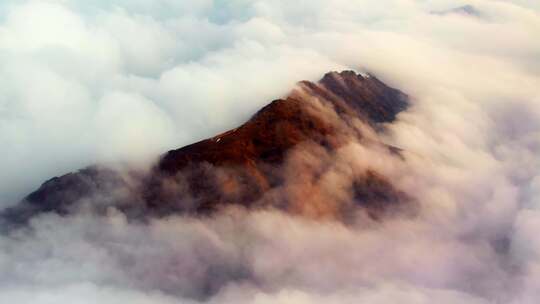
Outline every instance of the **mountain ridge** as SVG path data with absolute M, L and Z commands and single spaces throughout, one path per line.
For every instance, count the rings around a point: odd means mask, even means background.
M 285 172 L 290 164 L 290 155 L 300 149 L 305 149 L 306 153 L 318 153 L 327 158 L 340 148 L 353 141 L 380 146 L 392 153 L 399 154 L 398 149 L 381 143 L 374 134 L 381 130 L 384 123 L 390 123 L 396 119 L 397 114 L 408 107 L 408 97 L 400 91 L 388 86 L 372 75 L 358 74 L 353 71 L 329 72 L 317 83 L 302 80 L 288 96 L 273 101 L 254 114 L 247 122 L 236 128 L 209 138 L 163 154 L 155 166 L 147 174 L 121 174 L 111 169 L 92 165 L 79 171 L 50 179 L 29 195 L 18 205 L 3 211 L 1 217 L 12 222 L 27 222 L 32 216 L 52 211 L 61 215 L 77 212 L 82 209 L 103 213 L 111 207 L 121 210 L 130 218 L 153 216 L 165 216 L 178 213 L 207 214 L 227 205 L 240 205 L 248 208 L 257 207 L 273 207 L 296 213 L 318 216 L 324 215 L 328 208 L 322 203 L 318 206 L 300 206 L 285 195 L 275 195 L 278 189 L 286 188 L 289 177 Z M 385 209 L 384 205 L 392 205 L 407 200 L 406 195 L 398 190 L 382 175 L 372 170 L 366 170 L 350 187 L 351 199 L 367 209 L 374 218 Z M 332 217 L 349 211 L 350 203 L 345 210 L 331 210 Z M 311 180 L 317 182 L 317 173 L 311 173 Z

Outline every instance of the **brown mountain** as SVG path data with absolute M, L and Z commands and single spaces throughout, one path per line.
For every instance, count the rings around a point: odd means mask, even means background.
M 14 223 L 23 223 L 36 214 L 47 212 L 66 214 L 83 210 L 90 212 L 105 212 L 111 205 L 124 212 L 130 217 L 164 216 L 176 213 L 207 213 L 231 204 L 254 208 L 272 207 L 311 216 L 343 216 L 353 208 L 363 207 L 375 218 L 389 207 L 406 201 L 405 195 L 396 189 L 389 180 L 379 173 L 369 169 L 350 178 L 349 182 L 339 185 L 347 195 L 337 200 L 322 184 L 323 177 L 335 161 L 336 151 L 354 141 L 362 145 L 377 145 L 399 157 L 399 150 L 379 142 L 376 134 L 383 129 L 383 123 L 389 123 L 408 106 L 407 96 L 399 91 L 389 87 L 373 76 L 363 76 L 350 71 L 328 73 L 317 83 L 303 81 L 286 97 L 272 102 L 260 110 L 249 120 L 237 128 L 205 140 L 164 154 L 149 173 L 121 172 L 106 168 L 94 166 L 47 181 L 37 190 L 26 197 L 20 204 L 3 212 L 2 219 Z

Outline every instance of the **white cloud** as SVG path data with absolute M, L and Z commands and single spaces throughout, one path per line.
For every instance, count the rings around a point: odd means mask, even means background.
M 441 1 L 388 0 L 384 1 L 96 1 L 52 1 L 5 1 L 0 4 L 0 138 L 3 151 L 0 161 L 0 205 L 7 206 L 48 178 L 100 161 L 149 159 L 170 148 L 181 146 L 240 124 L 262 105 L 287 93 L 296 80 L 315 80 L 328 70 L 363 68 L 412 96 L 413 107 L 390 126 L 386 139 L 407 150 L 405 167 L 377 162 L 401 187 L 419 199 L 423 211 L 415 220 L 393 220 L 374 228 L 360 221 L 351 226 L 328 222 L 314 222 L 271 212 L 221 214 L 211 219 L 170 218 L 147 225 L 127 222 L 119 213 L 100 219 L 81 215 L 61 219 L 50 215 L 34 220 L 38 233 L 0 237 L 0 302 L 39 303 L 183 303 L 196 302 L 204 292 L 215 291 L 209 303 L 390 303 L 536 303 L 540 281 L 540 249 L 537 243 L 540 156 L 540 40 L 540 7 L 530 1 L 445 0 Z M 453 14 L 441 16 L 428 13 L 472 3 L 482 13 L 480 17 Z M 351 148 L 342 154 L 348 162 L 365 164 L 363 150 Z M 328 175 L 329 186 L 341 177 Z

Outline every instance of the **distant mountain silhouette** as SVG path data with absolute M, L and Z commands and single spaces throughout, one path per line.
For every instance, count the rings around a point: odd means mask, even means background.
M 457 14 L 469 16 L 479 17 L 481 16 L 481 12 L 475 7 L 471 5 L 465 5 L 463 6 L 462 6 L 450 9 L 438 11 L 434 11 L 431 13 L 438 15 L 444 15 Z

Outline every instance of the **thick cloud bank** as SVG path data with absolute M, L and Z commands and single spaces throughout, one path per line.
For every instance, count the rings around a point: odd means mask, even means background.
M 540 122 L 540 6 L 531 1 L 512 0 L 442 1 L 385 0 L 285 1 L 98 1 L 52 0 L 48 1 L 1 1 L 0 6 L 0 139 L 3 149 L 0 166 L 0 207 L 8 206 L 47 178 L 93 163 L 124 160 L 138 164 L 151 161 L 157 154 L 238 125 L 268 101 L 286 94 L 299 79 L 317 80 L 325 71 L 349 68 L 368 71 L 410 95 L 414 105 L 387 128 L 386 141 L 405 149 L 406 164 L 394 166 L 372 154 L 349 147 L 349 162 L 383 167 L 401 188 L 420 202 L 419 215 L 374 223 L 360 214 L 347 223 L 301 218 L 274 211 L 225 210 L 211 218 L 174 217 L 143 223 L 129 223 L 124 215 L 112 209 L 105 218 L 83 214 L 67 217 L 46 214 L 33 220 L 30 227 L 0 236 L 0 302 L 12 303 L 266 303 L 537 303 L 540 294 Z M 458 8 L 472 4 L 474 15 Z

